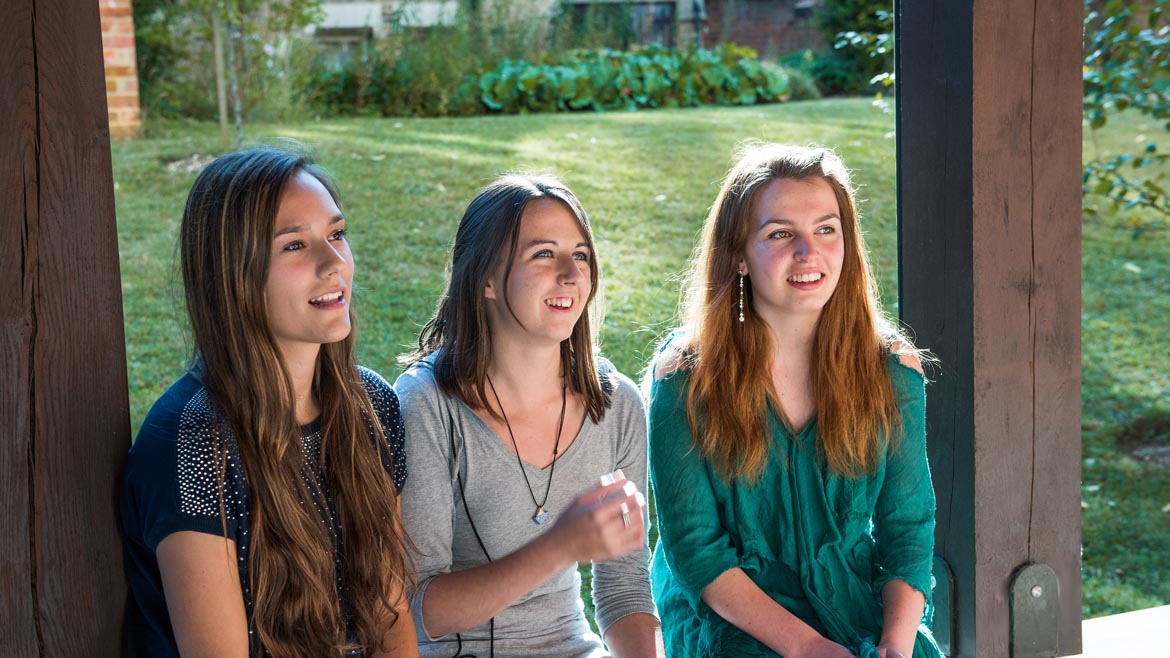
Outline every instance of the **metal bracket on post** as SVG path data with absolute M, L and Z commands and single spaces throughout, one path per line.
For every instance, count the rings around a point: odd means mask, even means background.
M 1018 570 L 1013 578 L 1010 593 L 1010 622 L 1011 658 L 1051 658 L 1058 654 L 1058 621 L 1060 594 L 1058 581 L 1052 568 L 1044 564 L 1029 564 Z

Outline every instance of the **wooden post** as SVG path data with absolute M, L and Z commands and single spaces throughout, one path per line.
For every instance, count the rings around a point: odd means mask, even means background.
M 1013 651 L 1012 625 L 1011 590 L 1014 575 L 1028 563 L 1051 566 L 1059 587 L 1057 622 L 1037 626 L 1052 637 L 1051 656 L 1080 653 L 1080 332 L 1081 2 L 1072 0 L 923 0 L 897 4 L 898 155 L 901 313 L 921 344 L 940 356 L 941 366 L 928 390 L 928 436 L 938 504 L 937 550 L 955 572 L 954 656 L 1001 657 L 1025 655 L 1018 635 Z
M 129 443 L 127 387 L 109 137 L 98 4 L 91 0 L 11 0 L 0 25 L 0 221 L 0 378 L 0 538 L 0 655 L 20 658 L 118 656 L 125 594 L 121 549 L 116 523 L 116 480 Z

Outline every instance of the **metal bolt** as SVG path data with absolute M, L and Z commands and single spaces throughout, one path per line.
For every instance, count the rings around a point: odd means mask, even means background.
M 1043 593 L 1043 589 L 1040 585 L 1036 585 L 1031 588 L 1030 593 L 1033 598 L 1038 598 L 1042 597 Z

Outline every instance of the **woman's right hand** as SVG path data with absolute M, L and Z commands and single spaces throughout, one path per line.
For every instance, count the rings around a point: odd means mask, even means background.
M 645 498 L 633 483 L 621 477 L 611 484 L 601 484 L 578 497 L 558 519 L 550 534 L 554 534 L 568 556 L 577 563 L 606 561 L 626 555 L 643 545 L 646 537 L 644 519 Z

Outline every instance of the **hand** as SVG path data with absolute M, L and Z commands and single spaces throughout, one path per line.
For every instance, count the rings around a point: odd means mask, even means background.
M 800 655 L 804 658 L 855 658 L 854 653 L 845 647 L 822 636 L 817 635 L 815 639 L 806 645 Z
M 908 653 L 901 650 L 891 643 L 886 642 L 878 645 L 876 648 L 881 658 L 910 658 L 912 651 Z
M 645 540 L 645 529 L 643 514 L 646 502 L 644 497 L 634 484 L 618 474 L 618 478 L 611 484 L 602 484 L 578 497 L 558 519 L 550 534 L 554 534 L 570 558 L 579 563 L 611 560 L 627 554 L 642 546 Z

